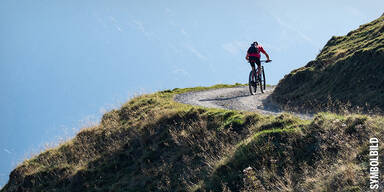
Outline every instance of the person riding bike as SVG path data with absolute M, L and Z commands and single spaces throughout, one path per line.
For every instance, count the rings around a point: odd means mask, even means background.
M 252 68 L 253 74 L 255 74 L 255 62 L 258 66 L 257 75 L 258 78 L 261 70 L 261 66 L 260 57 L 261 57 L 260 52 L 262 52 L 267 58 L 266 62 L 270 62 L 271 61 L 268 54 L 266 52 L 261 45 L 258 45 L 258 44 L 256 41 L 252 43 L 247 52 L 246 59 L 250 64 Z

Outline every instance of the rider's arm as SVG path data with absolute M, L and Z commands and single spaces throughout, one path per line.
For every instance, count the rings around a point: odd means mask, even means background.
M 263 47 L 260 47 L 260 51 L 267 57 L 267 61 L 271 60 L 270 59 L 269 56 L 265 50 L 264 51 Z
M 270 61 L 269 55 L 265 52 L 263 52 L 267 58 L 267 61 Z
M 249 55 L 248 52 L 245 58 L 247 59 L 245 60 L 249 60 Z

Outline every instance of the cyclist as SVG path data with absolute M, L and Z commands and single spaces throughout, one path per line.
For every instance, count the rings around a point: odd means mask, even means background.
M 247 52 L 246 59 L 250 64 L 252 68 L 253 74 L 255 74 L 255 63 L 258 65 L 257 76 L 258 77 L 260 73 L 261 69 L 260 54 L 261 51 L 267 58 L 266 62 L 270 62 L 271 61 L 268 54 L 266 52 L 261 45 L 258 45 L 257 41 L 253 42 Z

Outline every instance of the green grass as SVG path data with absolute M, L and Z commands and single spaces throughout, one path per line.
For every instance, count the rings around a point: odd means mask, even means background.
M 302 120 L 289 114 L 283 114 L 275 117 L 262 115 L 256 113 L 198 107 L 173 102 L 174 95 L 184 92 L 238 86 L 238 84 L 168 90 L 136 97 L 116 109 L 104 114 L 99 125 L 83 129 L 72 139 L 22 162 L 11 174 L 9 182 L 0 192 L 23 191 L 211 191 L 228 191 L 293 190 L 304 189 L 308 191 L 316 190 L 321 191 L 366 189 L 366 181 L 364 176 L 367 164 L 367 137 L 374 135 L 383 135 L 384 121 L 382 117 L 371 117 L 359 115 L 342 116 L 329 113 L 318 114 L 313 120 Z M 249 166 L 254 168 L 246 173 L 242 171 Z M 345 177 L 349 179 L 337 179 Z M 303 169 L 308 169 L 308 173 Z
M 132 99 L 123 105 L 120 109 L 111 111 L 103 115 L 100 125 L 82 129 L 73 139 L 61 144 L 55 148 L 49 149 L 36 156 L 26 160 L 17 167 L 10 175 L 10 181 L 8 185 L 4 187 L 4 191 L 16 191 L 23 187 L 33 187 L 34 191 L 38 191 L 44 189 L 62 188 L 62 192 L 68 189 L 62 187 L 71 183 L 73 179 L 81 178 L 77 175 L 87 174 L 100 171 L 103 167 L 95 167 L 93 163 L 106 160 L 109 155 L 119 153 L 125 145 L 131 145 L 133 141 L 140 142 L 145 138 L 135 138 L 135 136 L 144 137 L 153 134 L 152 131 L 161 134 L 165 134 L 161 141 L 169 144 L 175 141 L 167 141 L 170 139 L 169 126 L 173 126 L 180 125 L 184 127 L 182 136 L 188 137 L 194 135 L 184 129 L 189 129 L 196 123 L 194 118 L 203 118 L 207 128 L 220 133 L 224 130 L 235 129 L 242 125 L 244 116 L 242 112 L 213 109 L 208 109 L 201 107 L 194 107 L 178 103 L 173 101 L 173 96 L 177 94 L 186 92 L 193 91 L 240 86 L 241 84 L 233 85 L 217 85 L 210 87 L 200 87 L 181 89 L 165 90 L 152 94 L 142 95 Z M 140 154 L 139 162 L 154 158 L 152 149 L 145 149 L 146 153 Z M 67 175 L 62 175 L 63 179 L 56 175 L 56 171 L 64 171 Z M 94 182 L 81 180 L 83 187 L 88 188 L 88 182 Z M 52 177 L 43 182 L 41 178 Z M 140 145 L 139 150 L 147 146 Z M 103 165 L 109 165 L 110 162 L 104 162 Z M 24 182 L 24 178 L 28 178 L 28 183 Z M 158 143 L 154 147 L 160 148 Z M 39 187 L 34 184 L 40 183 Z M 106 175 L 111 174 L 106 171 Z M 23 178 L 22 182 L 18 179 Z M 14 182 L 18 184 L 11 184 Z
M 236 146 L 234 152 L 217 166 L 212 174 L 207 178 L 198 191 L 221 191 L 225 190 L 234 191 L 275 191 L 279 188 L 279 191 L 342 191 L 367 189 L 367 149 L 367 142 L 370 136 L 377 136 L 383 134 L 383 126 L 366 127 L 374 122 L 381 122 L 382 118 L 373 119 L 363 115 L 343 116 L 327 113 L 323 113 L 316 116 L 312 122 L 303 122 L 281 129 L 273 129 L 256 132 L 249 137 L 246 142 L 242 142 Z M 251 170 L 245 171 L 248 166 Z

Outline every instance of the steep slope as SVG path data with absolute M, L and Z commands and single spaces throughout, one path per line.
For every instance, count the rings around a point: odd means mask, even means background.
M 0 192 L 29 191 L 260 191 L 264 190 L 275 191 L 279 190 L 294 191 L 365 191 L 368 187 L 368 158 L 369 138 L 383 136 L 384 119 L 380 117 L 371 117 L 359 115 L 343 117 L 325 113 L 317 115 L 312 121 L 300 119 L 287 114 L 276 116 L 266 116 L 255 113 L 195 107 L 174 102 L 172 98 L 177 94 L 189 91 L 207 89 L 201 88 L 168 90 L 152 94 L 137 97 L 124 104 L 120 109 L 110 111 L 103 116 L 100 125 L 81 130 L 73 139 L 23 162 L 10 174 L 10 181 Z M 384 144 L 380 143 L 380 159 L 384 154 Z M 219 85 L 210 88 L 229 87 L 233 86 Z M 383 179 L 384 172 L 382 168 L 380 174 Z
M 346 36 L 332 37 L 327 43 L 315 60 L 310 62 L 304 67 L 294 70 L 280 81 L 271 97 L 275 102 L 287 109 L 299 111 L 307 110 L 312 111 L 326 111 L 330 110 L 338 112 L 342 110 L 362 110 L 366 112 L 370 110 L 384 111 L 384 69 L 384 15 L 379 18 L 367 24 L 361 26 L 357 29 L 348 33 Z

